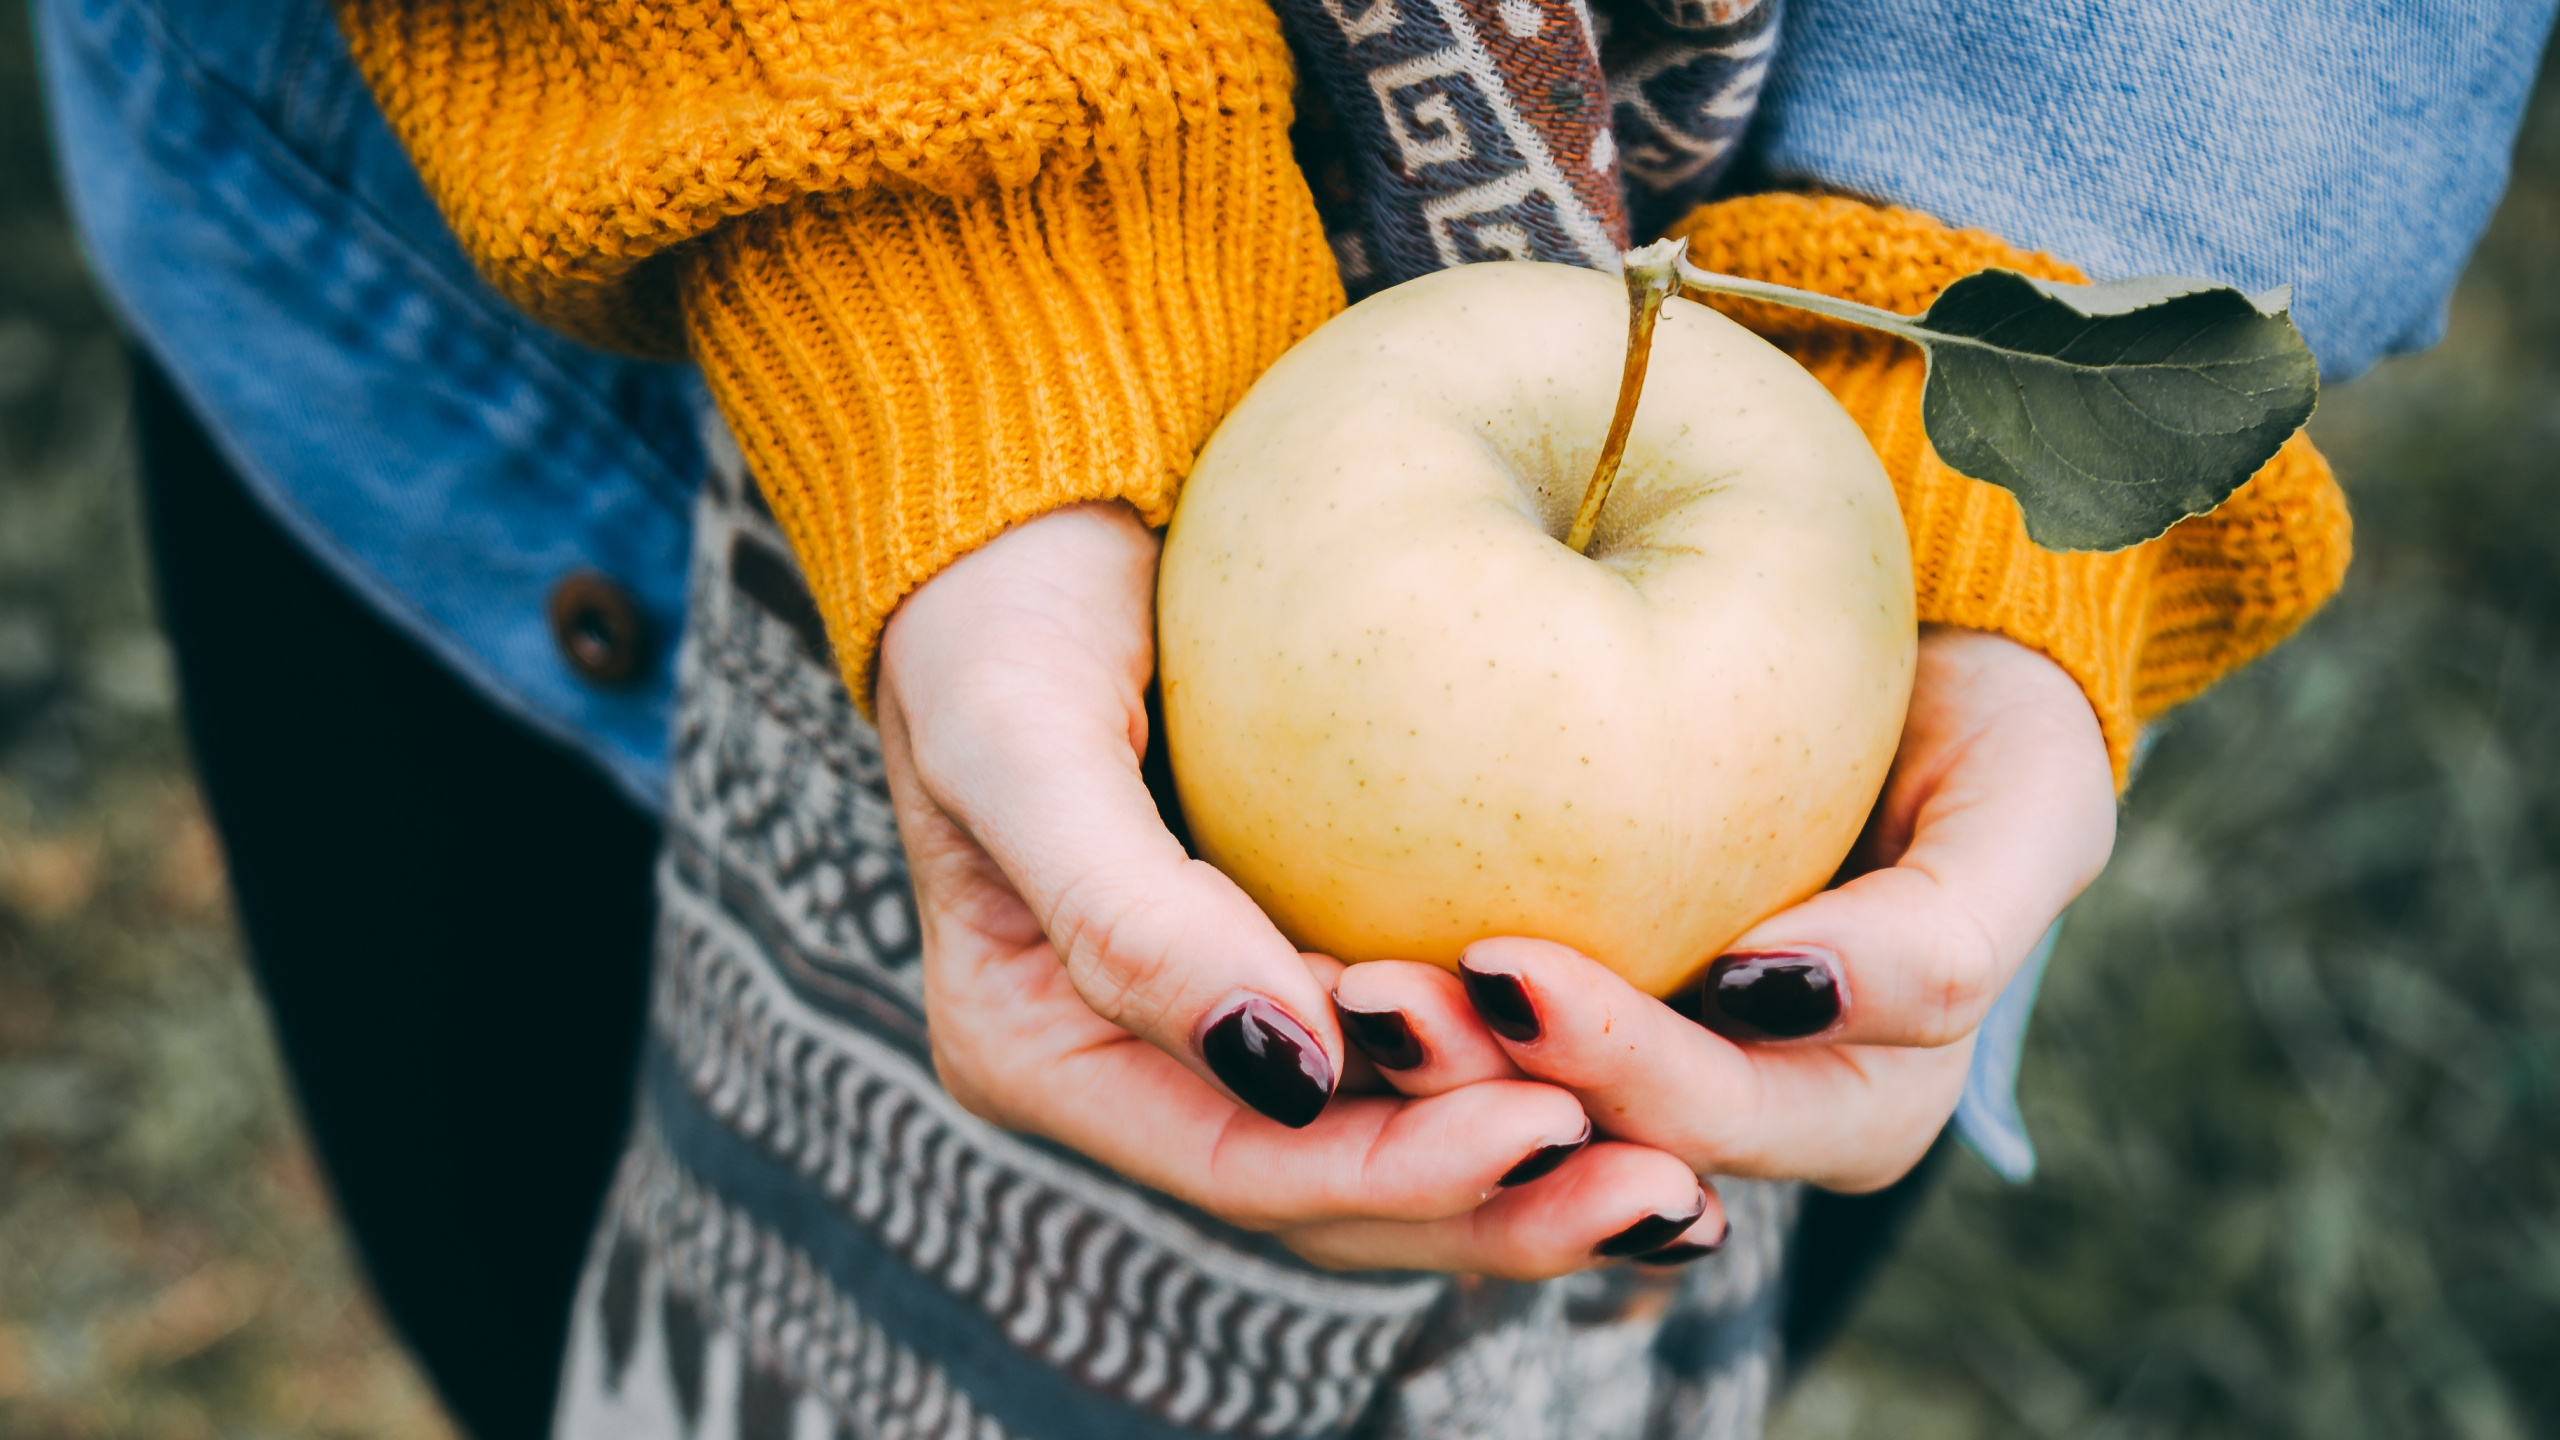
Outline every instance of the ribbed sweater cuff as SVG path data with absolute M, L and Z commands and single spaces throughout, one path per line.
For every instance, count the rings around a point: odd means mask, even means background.
M 1866 433 L 1898 492 L 1911 542 L 1919 619 L 1999 633 L 2046 654 L 2079 683 L 2099 721 L 2121 787 L 2141 723 L 2276 643 L 2326 600 L 2341 581 L 2349 550 L 2345 504 L 2317 451 L 2300 434 L 2220 511 L 2182 523 L 2154 542 L 2106 554 L 2049 552 L 2028 540 L 2017 504 L 2004 490 L 1964 477 L 1938 460 L 1920 419 L 1926 360 L 1905 342 L 1777 306 L 1719 299 L 1717 306 L 1787 350 L 1827 385 Z M 2069 265 L 1915 213 L 1833 197 L 1770 193 L 1704 206 L 1674 228 L 1707 269 L 1802 288 L 1907 314 L 1920 313 L 1952 280 L 1992 265 L 2069 283 L 2086 278 Z
M 2272 648 L 2299 627 L 2343 583 L 2352 553 L 2352 527 L 2345 500 L 2327 463 L 2305 434 L 2299 432 L 2252 481 L 2213 513 L 2184 522 L 2164 537 L 2151 591 L 2149 625 L 2135 679 L 2135 714 L 2146 719 L 2200 693 L 2223 675 Z
M 2105 554 L 2056 554 L 2029 541 L 2018 506 L 2005 490 L 1963 477 L 1937 460 L 1920 422 L 1924 363 L 1901 341 L 1817 349 L 1798 356 L 1859 421 L 1897 487 L 1912 548 L 1916 609 L 1920 621 L 1999 633 L 2048 655 L 2080 685 L 2099 721 L 2120 788 L 2125 781 L 2139 727 L 2133 681 L 2146 629 L 2150 585 L 2158 560 L 2154 546 L 2139 546 Z
M 1009 527 L 1074 502 L 1124 500 L 1154 525 L 1168 519 L 1179 483 L 1213 426 L 1280 352 L 1342 306 L 1336 270 L 1287 144 L 1285 112 L 1183 128 L 1071 168 L 1056 164 L 1028 184 L 953 198 L 897 188 L 808 198 L 731 222 L 690 251 L 681 289 L 691 349 L 804 567 L 856 700 L 869 711 L 878 636 L 896 604 L 941 569 Z

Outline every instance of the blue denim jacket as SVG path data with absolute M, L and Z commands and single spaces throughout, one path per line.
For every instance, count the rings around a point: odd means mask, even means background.
M 594 758 L 629 795 L 656 810 L 662 793 L 673 678 L 665 661 L 682 618 L 691 500 L 702 473 L 689 368 L 636 363 L 583 348 L 535 324 L 479 281 L 380 115 L 323 0 L 233 6 L 194 0 L 43 0 L 36 6 L 42 64 L 65 189 L 94 270 L 131 333 L 161 362 L 239 474 L 289 530 L 354 590 L 510 713 Z M 640 674 L 610 689 L 587 684 L 562 660 L 547 617 L 551 587 L 577 571 L 602 572 L 629 590 L 660 643 Z
M 66 189 L 98 276 L 135 336 L 159 359 L 253 491 L 345 582 L 506 710 L 588 755 L 643 805 L 660 804 L 688 545 L 688 501 L 704 467 L 693 426 L 701 388 L 691 370 L 604 356 L 533 325 L 476 278 L 356 74 L 324 0 L 38 0 L 41 56 Z M 1738 172 L 1892 200 L 2074 260 L 2098 276 L 2188 272 L 2257 290 L 2290 281 L 2298 319 L 2332 382 L 2438 337 L 2451 288 L 2497 199 L 2554 0 L 2443 0 L 2346 9 L 2249 0 L 2204 8 L 2174 0 L 1793 0 Z M 546 601 L 561 578 L 585 570 L 619 580 L 661 641 L 634 676 L 610 689 L 584 682 L 555 647 Z M 1994 1168 L 2019 1176 L 2033 1163 L 2010 1098 L 2019 1042 L 2048 939 L 1987 1021 L 1958 1125 Z

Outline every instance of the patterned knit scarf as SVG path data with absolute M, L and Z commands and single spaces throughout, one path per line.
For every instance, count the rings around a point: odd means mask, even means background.
M 1727 167 L 1757 103 L 1779 30 L 1781 0 L 1599 0 L 1597 12 L 1583 0 L 1277 0 L 1301 66 L 1299 151 L 1352 298 L 1449 266 L 1505 258 L 1549 260 L 1614 271 L 1631 239 L 1648 239 L 1704 199 Z

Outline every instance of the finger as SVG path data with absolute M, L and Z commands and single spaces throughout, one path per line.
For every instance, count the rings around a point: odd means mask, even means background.
M 1150 1048 L 1131 1043 L 1092 1057 L 1092 1074 L 1070 1077 L 1064 1087 L 1087 1091 L 1101 1083 L 1123 1098 L 1106 1112 L 1080 1106 L 1050 1111 L 1035 1104 L 1018 1116 L 1029 1127 L 1118 1171 L 1241 1227 L 1258 1230 L 1356 1217 L 1424 1222 L 1463 1214 L 1507 1189 L 1531 1183 L 1589 1143 L 1592 1128 L 1573 1098 L 1555 1087 L 1522 1081 L 1493 1082 L 1420 1100 L 1343 1096 L 1311 1125 L 1293 1130 L 1234 1106 Z M 1148 1117 L 1143 1129 L 1124 1123 L 1132 1114 Z
M 1336 1000 L 1336 1019 L 1342 1023 L 1345 1042 L 1343 1071 L 1335 1089 L 1338 1095 L 1379 1094 L 1397 1093 L 1397 1089 L 1361 1048 Z M 1349 967 L 1331 957 L 1302 952 L 1301 959 L 1317 982 L 1330 993 L 1335 990 L 1340 976 Z
M 1728 1226 L 1718 1197 L 1675 1160 L 1657 1150 L 1607 1142 L 1590 1148 L 1553 1176 L 1532 1186 L 1512 1190 L 1465 1214 L 1418 1225 L 1359 1219 L 1288 1230 L 1281 1237 L 1298 1255 L 1336 1269 L 1406 1268 L 1479 1274 L 1521 1281 L 1552 1278 L 1602 1264 L 1674 1248 L 1673 1260 L 1695 1258 L 1706 1251 L 1679 1252 L 1676 1246 L 1721 1242 Z
M 1364 1215 L 1416 1221 L 1461 1214 L 1502 1189 L 1528 1162 L 1581 1147 L 1590 1125 L 1571 1096 L 1552 1086 L 1507 1079 L 1421 1100 L 1343 1096 L 1310 1126 L 1292 1130 L 1243 1108 L 1161 1051 L 1108 1024 L 1085 1007 L 1045 946 L 1029 946 L 967 966 L 947 964 L 927 976 L 935 1062 L 947 1088 L 984 1119 L 1059 1142 L 1131 1178 L 1244 1227 L 1263 1229 Z M 944 1015 L 966 1015 L 970 1023 L 939 1024 Z
M 1538 940 L 1496 939 L 1471 945 L 1461 963 L 1471 999 L 1522 1072 L 1573 1092 L 1604 1135 L 1667 1150 L 1700 1174 L 1803 1178 L 1837 1190 L 1869 1190 L 1890 1182 L 1915 1164 L 1952 1112 L 1971 1053 L 1971 1038 L 1939 1048 L 1832 1045 L 1791 1047 L 1743 1046 L 1705 1029 L 1570 948 Z
M 1993 637 L 1965 637 L 2005 648 L 1993 660 L 2033 665 L 2043 674 L 2004 676 L 2003 702 L 1984 705 L 1979 692 L 1990 680 L 1955 675 L 1941 645 L 1932 687 L 1916 693 L 1913 732 L 1933 739 L 1898 764 L 1879 823 L 1899 857 L 1889 867 L 1869 872 L 1755 925 L 1707 970 L 1694 1004 L 1701 1020 L 1741 1040 L 1940 1046 L 1971 1033 L 2054 919 L 2105 865 L 2117 820 L 2112 775 L 2087 703 L 2051 663 Z M 1931 707 L 1960 710 L 1969 703 L 1983 711 L 1969 722 L 1923 712 Z
M 899 807 L 937 809 L 994 864 L 1055 947 L 1077 992 L 1096 1015 L 1152 1043 L 1267 1116 L 1301 1126 L 1321 1111 L 1342 1072 L 1343 1048 L 1325 988 L 1301 963 L 1297 951 L 1235 885 L 1210 866 L 1187 858 L 1163 824 L 1139 771 L 1147 725 L 1141 692 L 1149 672 L 1153 541 L 1124 506 L 1063 510 L 1007 533 L 951 566 L 899 608 L 883 638 L 882 730 L 910 753 L 890 779 L 916 792 Z M 920 903 L 931 904 L 930 874 L 918 870 Z
M 1165 828 L 1138 772 L 1139 750 L 1100 716 L 1073 717 L 1074 688 L 1014 686 L 1010 693 L 1050 713 L 1043 727 L 942 722 L 932 740 L 918 739 L 917 767 L 936 800 L 995 862 L 1055 948 L 1078 994 L 1097 1015 L 1161 1048 L 1283 1124 L 1306 1124 L 1321 1110 L 1341 1071 L 1342 1046 L 1324 987 L 1309 975 L 1296 950 L 1230 880 L 1204 863 L 1188 859 Z M 908 717 L 909 730 L 924 737 L 928 725 Z
M 1414 1096 L 1434 1095 L 1483 1080 L 1518 1078 L 1520 1073 L 1474 1012 L 1457 977 L 1438 966 L 1383 960 L 1344 968 L 1334 982 L 1334 999 L 1346 1038 L 1398 1092 Z

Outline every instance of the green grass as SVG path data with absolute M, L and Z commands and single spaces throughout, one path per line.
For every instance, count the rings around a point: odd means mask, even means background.
M 1780 1418 L 1779 1437 L 2524 1437 L 2560 1425 L 2560 820 L 2560 88 L 2546 80 L 2511 197 L 2462 290 L 2448 344 L 2331 393 L 2315 427 L 2355 499 L 2360 555 L 2347 594 L 2290 646 L 2177 715 L 2132 795 L 2116 865 L 2076 912 L 2031 1036 L 2023 1088 L 2044 1171 L 2013 1189 L 1959 1158 L 1840 1346 L 1806 1376 Z M 442 1424 L 361 1294 L 297 1136 L 221 896 L 219 861 L 192 796 L 137 567 L 116 344 L 65 235 L 44 160 L 20 5 L 0 20 L 0 1437 L 437 1436 Z

